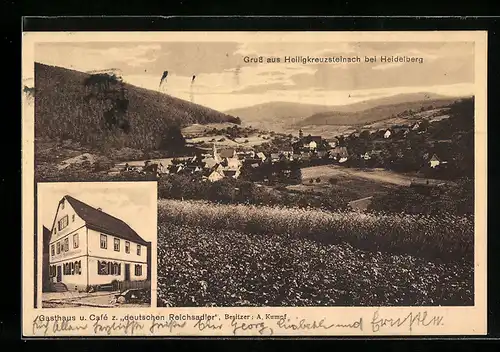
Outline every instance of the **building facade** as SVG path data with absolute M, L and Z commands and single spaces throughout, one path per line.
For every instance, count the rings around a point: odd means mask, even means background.
M 68 290 L 86 291 L 90 286 L 107 285 L 114 281 L 126 281 L 147 280 L 149 264 L 147 251 L 150 243 L 141 238 L 134 230 L 124 222 L 106 213 L 99 208 L 94 208 L 68 195 L 59 200 L 57 211 L 52 226 L 50 240 L 49 273 L 51 283 L 64 283 Z

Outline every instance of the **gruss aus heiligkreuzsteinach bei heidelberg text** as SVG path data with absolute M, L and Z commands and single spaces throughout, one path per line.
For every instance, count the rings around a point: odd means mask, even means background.
M 325 57 L 309 56 L 310 55 L 304 56 L 299 55 L 297 56 L 285 56 L 282 58 L 278 57 L 266 58 L 262 56 L 254 57 L 247 56 L 243 58 L 245 63 L 296 63 L 307 64 L 330 63 L 378 63 L 416 63 L 421 64 L 425 61 L 423 57 L 407 56 L 388 56 L 384 55 L 378 56 L 348 56 L 350 57 L 342 56 L 329 56 Z

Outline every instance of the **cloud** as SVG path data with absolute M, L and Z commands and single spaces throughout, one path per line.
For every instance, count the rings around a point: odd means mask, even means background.
M 75 44 L 65 45 L 57 44 L 38 44 L 35 54 L 35 60 L 49 65 L 60 66 L 85 72 L 87 71 L 112 68 L 118 68 L 124 71 L 128 67 L 141 67 L 154 62 L 158 59 L 161 46 L 156 44 L 138 45 L 129 44 L 125 46 L 92 47 L 88 45 L 79 45 Z
M 131 43 L 50 43 L 38 44 L 35 53 L 38 62 L 85 71 L 115 67 L 121 69 L 125 81 L 144 88 L 158 90 L 159 81 L 164 69 L 169 71 L 165 93 L 187 100 L 193 95 L 196 103 L 223 110 L 249 102 L 261 103 L 268 100 L 268 96 L 286 99 L 305 99 L 314 100 L 315 93 L 321 101 L 323 92 L 342 92 L 341 95 L 369 90 L 398 89 L 402 90 L 406 87 L 425 87 L 446 86 L 474 82 L 474 43 L 390 42 L 307 42 L 301 43 L 276 41 L 272 42 L 177 42 Z M 363 60 L 365 56 L 410 56 L 424 58 L 424 64 L 400 63 L 363 62 L 355 64 L 317 64 L 283 63 L 284 56 L 309 56 L 319 57 L 359 55 Z M 280 63 L 244 63 L 244 55 L 282 58 Z M 192 75 L 196 75 L 195 83 L 191 85 Z M 329 94 L 327 100 L 333 99 Z

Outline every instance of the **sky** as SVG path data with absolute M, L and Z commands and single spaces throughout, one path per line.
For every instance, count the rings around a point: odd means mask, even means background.
M 156 182 L 111 182 L 103 183 L 86 182 L 82 183 L 38 183 L 38 228 L 45 226 L 50 229 L 55 216 L 58 203 L 63 196 L 69 195 L 95 208 L 101 207 L 103 211 L 124 221 L 146 241 L 155 241 L 157 229 L 157 213 Z
M 137 86 L 153 90 L 159 90 L 159 81 L 164 70 L 169 72 L 167 79 L 161 90 L 168 94 L 222 111 L 273 101 L 299 102 L 312 104 L 339 105 L 402 93 L 420 92 L 424 91 L 447 95 L 473 95 L 474 75 L 474 42 L 309 42 L 300 43 L 284 42 L 145 42 L 141 43 L 119 42 L 76 42 L 72 43 L 38 43 L 35 50 L 35 61 L 85 72 L 92 70 L 115 68 L 120 69 L 124 81 Z M 284 63 L 284 56 L 308 56 L 319 57 L 344 57 L 361 56 L 362 63 Z M 422 58 L 424 63 L 396 63 L 364 62 L 364 56 L 384 56 L 405 56 Z M 264 57 L 264 63 L 245 62 L 245 57 L 260 57 Z M 269 57 L 281 58 L 279 63 L 266 63 Z M 192 84 L 192 75 L 197 76 Z

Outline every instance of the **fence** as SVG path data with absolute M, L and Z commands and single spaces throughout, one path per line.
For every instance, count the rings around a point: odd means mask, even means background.
M 122 292 L 128 289 L 147 289 L 151 288 L 151 282 L 148 280 L 144 280 L 140 281 L 120 281 L 116 283 L 117 287 L 117 289 L 121 292 Z

